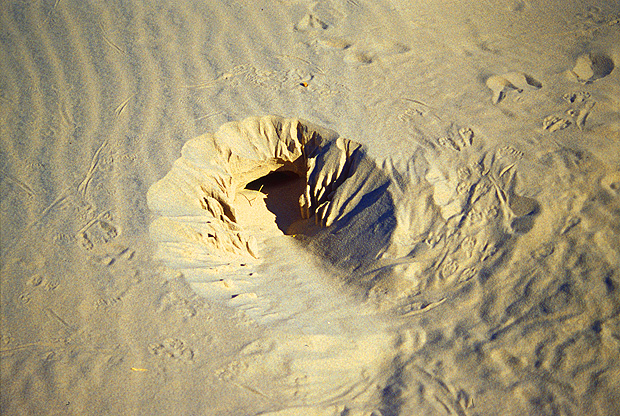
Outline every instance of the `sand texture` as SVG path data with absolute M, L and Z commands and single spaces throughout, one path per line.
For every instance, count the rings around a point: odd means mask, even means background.
M 13 415 L 407 416 L 412 415 L 620 415 L 620 1 L 500 0 L 485 2 L 379 0 L 167 1 L 152 2 L 51 0 L 38 2 L 5 1 L 0 8 L 0 414 Z

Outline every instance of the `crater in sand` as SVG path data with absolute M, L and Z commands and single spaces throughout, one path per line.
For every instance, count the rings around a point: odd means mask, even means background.
M 226 124 L 215 134 L 202 136 L 189 141 L 182 150 L 182 156 L 164 178 L 152 186 L 147 195 L 149 207 L 160 216 L 151 225 L 152 236 L 166 251 L 190 252 L 202 262 L 217 264 L 239 257 L 259 258 L 261 245 L 266 238 L 281 234 L 316 233 L 317 228 L 342 228 L 345 224 L 349 225 L 368 207 L 385 198 L 385 192 L 377 192 L 378 187 L 385 190 L 386 178 L 366 156 L 358 143 L 339 137 L 336 133 L 295 119 L 267 116 Z M 375 252 L 369 253 L 367 241 L 351 241 L 348 250 L 377 256 L 378 245 L 370 245 Z M 193 259 L 187 259 L 183 263 L 192 263 Z
M 444 169 L 440 163 L 431 164 L 421 153 L 398 168 L 391 162 L 377 163 L 368 157 L 359 143 L 340 137 L 334 132 L 300 120 L 267 115 L 224 124 L 215 134 L 207 134 L 188 141 L 168 174 L 148 190 L 147 201 L 156 216 L 150 228 L 152 238 L 158 243 L 157 255 L 168 266 L 181 272 L 200 294 L 223 299 L 259 299 L 260 286 L 270 284 L 270 276 L 257 277 L 263 254 L 270 244 L 270 262 L 281 262 L 284 268 L 317 257 L 337 268 L 339 280 L 351 284 L 371 297 L 395 294 L 399 304 L 422 294 L 464 283 L 506 256 L 510 239 L 529 232 L 538 213 L 536 200 L 517 194 L 516 167 L 497 155 L 487 154 L 476 163 Z M 296 235 L 299 249 L 274 254 L 272 238 Z

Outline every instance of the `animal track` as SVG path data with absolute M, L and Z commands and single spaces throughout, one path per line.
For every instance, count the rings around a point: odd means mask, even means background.
M 119 296 L 115 296 L 117 297 L 103 298 L 102 298 L 96 301 L 95 306 L 98 308 L 108 308 L 112 307 L 120 302 L 122 298 Z
M 559 116 L 552 115 L 545 117 L 542 124 L 544 129 L 553 132 L 565 129 L 572 124 L 571 121 Z
M 320 2 L 313 2 L 299 22 L 294 26 L 294 30 L 302 32 L 324 31 L 333 26 L 337 25 L 345 15 L 345 13 L 330 1 L 324 1 Z
M 453 138 L 448 136 L 444 137 L 438 139 L 438 143 L 442 146 L 456 151 L 460 151 L 467 147 L 471 146 L 473 143 L 474 134 L 471 128 L 462 128 L 458 130 L 458 137 Z
M 373 55 L 367 52 L 356 50 L 351 50 L 346 53 L 344 58 L 345 62 L 352 63 L 370 64 L 374 61 Z
M 34 274 L 27 283 L 34 288 L 43 289 L 47 291 L 52 291 L 56 290 L 59 286 L 59 282 L 55 280 L 51 280 L 45 277 L 38 274 Z
M 546 258 L 552 254 L 554 254 L 553 253 L 555 249 L 554 245 L 551 243 L 546 243 L 533 250 L 530 254 L 534 260 L 540 261 Z
M 37 287 L 41 285 L 44 281 L 44 279 L 41 275 L 37 274 L 33 275 L 35 276 L 32 276 L 29 282 L 33 287 Z
M 97 255 L 93 255 L 92 258 L 95 263 L 101 264 L 106 266 L 110 266 L 115 263 L 119 260 L 131 261 L 135 253 L 134 251 L 127 247 L 118 245 L 114 245 L 108 248 L 106 254 Z
M 332 30 L 338 26 L 340 21 L 346 18 L 347 12 L 336 7 L 328 1 L 313 3 L 307 12 L 293 28 L 297 32 L 304 36 L 304 43 L 341 51 L 342 61 L 352 64 L 368 65 L 378 59 L 401 55 L 409 51 L 410 47 L 401 43 L 384 41 L 371 44 L 367 42 L 355 42 L 332 33 Z
M 189 299 L 180 295 L 175 292 L 168 292 L 162 297 L 160 305 L 157 311 L 162 312 L 170 310 L 175 310 L 184 316 L 189 317 L 193 317 L 197 315 L 197 310 L 200 306 L 199 300 L 193 299 Z
M 31 294 L 28 292 L 24 292 L 18 296 L 19 301 L 23 304 L 25 305 L 31 302 Z
M 504 146 L 498 150 L 498 156 L 503 157 L 511 157 L 514 159 L 519 160 L 523 159 L 524 155 L 524 153 L 520 151 L 509 145 L 505 145 L 507 146 Z
M 318 29 L 323 30 L 327 29 L 329 26 L 328 24 L 316 16 L 312 14 L 308 13 L 303 17 L 297 25 L 295 25 L 295 30 L 300 31 L 306 31 Z
M 563 115 L 548 115 L 543 121 L 543 129 L 553 132 L 565 129 L 572 125 L 576 126 L 581 130 L 585 127 L 586 121 L 596 103 L 595 101 L 590 100 L 590 94 L 586 92 L 577 92 L 573 93 L 563 94 L 562 99 L 568 103 L 569 103 L 570 107 L 566 109 Z
M 104 218 L 109 218 L 109 213 L 104 213 L 89 223 L 81 230 L 77 233 L 76 238 L 86 250 L 91 250 L 98 244 L 103 244 L 107 243 L 118 236 L 118 229 L 110 223 Z
M 474 134 L 471 128 L 461 128 L 458 133 L 461 138 L 461 143 L 463 147 L 470 146 L 473 144 L 473 140 Z
M 620 196 L 620 172 L 616 172 L 607 175 L 601 179 L 601 185 L 610 195 L 615 196 Z
M 581 222 L 581 218 L 577 217 L 569 217 L 568 219 L 567 217 L 565 224 L 562 228 L 559 235 L 563 235 L 567 233 Z
M 404 113 L 399 114 L 398 119 L 403 122 L 409 122 L 414 121 L 417 117 L 421 117 L 426 116 L 424 112 L 417 108 L 408 108 L 408 109 L 403 112 Z
M 176 338 L 168 338 L 160 343 L 148 345 L 151 354 L 168 358 L 181 361 L 191 361 L 194 356 L 193 350 L 187 346 L 185 342 Z
M 578 103 L 583 102 L 589 99 L 591 95 L 587 92 L 580 91 L 580 92 L 571 93 L 567 93 L 562 96 L 562 97 L 566 102 L 571 103 Z
M 343 50 L 347 49 L 352 46 L 352 43 L 346 39 L 340 38 L 324 37 L 320 37 L 317 41 L 318 45 L 328 48 Z

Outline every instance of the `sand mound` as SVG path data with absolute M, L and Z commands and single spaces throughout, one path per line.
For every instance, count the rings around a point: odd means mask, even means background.
M 306 233 L 306 239 L 317 240 L 321 229 L 332 230 L 338 224 L 349 224 L 369 207 L 384 199 L 380 178 L 384 178 L 365 155 L 359 144 L 339 137 L 335 133 L 295 119 L 269 116 L 225 124 L 216 134 L 202 136 L 189 141 L 169 173 L 148 191 L 149 207 L 161 215 L 151 224 L 151 236 L 160 243 L 159 254 L 166 264 L 181 272 L 197 292 L 211 299 L 221 299 L 263 324 L 270 324 L 277 333 L 273 339 L 252 344 L 242 351 L 243 372 L 235 366 L 222 369 L 217 376 L 224 380 L 234 380 L 258 390 L 270 390 L 273 386 L 257 384 L 257 380 L 268 373 L 270 380 L 280 380 L 278 400 L 294 402 L 300 404 L 317 403 L 327 404 L 344 395 L 360 395 L 371 387 L 384 359 L 382 352 L 392 341 L 378 328 L 382 325 L 338 293 L 325 282 L 325 271 L 316 262 L 310 250 L 296 249 L 296 239 L 283 237 L 286 232 Z M 324 351 L 318 356 L 305 354 L 310 344 Z M 352 325 L 357 328 L 355 340 L 349 334 Z M 350 251 L 363 246 L 368 239 L 361 240 Z
M 334 133 L 296 120 L 270 116 L 262 118 L 250 118 L 238 123 L 225 124 L 214 136 L 202 136 L 188 142 L 184 147 L 180 158 L 166 177 L 152 186 L 148 194 L 149 207 L 163 216 L 152 224 L 153 237 L 160 242 L 191 242 L 182 231 L 192 227 L 197 241 L 208 249 L 208 256 L 216 263 L 228 259 L 230 255 L 258 258 L 258 243 L 275 231 L 269 225 L 285 223 L 290 226 L 291 218 L 312 219 L 319 226 L 328 227 L 356 209 L 358 200 L 342 197 L 352 193 L 350 189 L 341 187 L 346 180 L 349 185 L 362 175 L 357 173 L 359 164 L 365 165 L 363 179 L 369 179 L 372 168 L 366 161 L 359 144 L 339 137 Z M 290 199 L 296 200 L 294 209 L 282 210 L 276 219 L 259 215 L 266 195 L 270 195 L 269 205 L 290 207 Z M 297 177 L 305 184 L 296 196 L 276 190 L 287 182 L 297 182 Z M 289 184 L 286 190 L 295 193 L 295 184 Z
M 222 273 L 235 281 L 247 277 L 247 268 L 261 263 L 261 253 L 270 237 L 292 233 L 306 250 L 301 256 L 317 255 L 337 268 L 340 279 L 383 301 L 384 294 L 402 306 L 413 296 L 456 285 L 474 277 L 484 268 L 508 253 L 510 238 L 529 232 L 538 211 L 537 201 L 518 195 L 514 164 L 506 163 L 501 150 L 459 168 L 445 169 L 430 164 L 422 153 L 398 167 L 389 160 L 379 164 L 369 158 L 358 143 L 340 137 L 335 133 L 296 119 L 268 116 L 224 124 L 215 135 L 204 135 L 189 141 L 169 173 L 148 191 L 148 206 L 160 215 L 151 225 L 151 236 L 160 244 L 159 255 L 170 266 L 181 271 L 197 284 L 223 279 Z M 234 299 L 247 293 L 232 292 L 225 287 L 221 290 L 202 285 L 198 291 L 211 297 Z M 473 141 L 473 131 L 460 132 L 461 147 L 466 147 Z

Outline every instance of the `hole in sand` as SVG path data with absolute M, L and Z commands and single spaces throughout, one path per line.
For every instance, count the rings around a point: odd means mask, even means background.
M 431 166 L 421 153 L 403 166 L 386 161 L 379 164 L 368 157 L 360 144 L 306 122 L 274 116 L 264 116 L 225 124 L 214 134 L 200 136 L 187 142 L 170 172 L 148 190 L 147 201 L 156 216 L 150 227 L 151 236 L 158 244 L 157 256 L 170 267 L 180 271 L 198 292 L 209 297 L 240 301 L 239 293 L 245 293 L 261 305 L 255 312 L 260 317 L 281 300 L 269 291 L 272 277 L 289 270 L 291 276 L 304 276 L 310 259 L 315 258 L 337 270 L 337 278 L 352 285 L 379 302 L 387 295 L 395 295 L 390 302 L 406 304 L 408 298 L 466 282 L 478 274 L 483 263 L 490 268 L 508 249 L 507 240 L 531 231 L 539 207 L 536 200 L 516 194 L 517 169 L 493 158 L 483 161 L 480 170 L 467 168 L 444 173 Z M 250 263 L 255 270 L 272 270 L 261 277 L 247 278 Z M 609 176 L 602 184 L 613 193 L 617 180 Z M 469 184 L 462 193 L 456 175 L 466 176 Z M 298 234 L 299 239 L 278 238 L 284 234 Z M 527 83 L 526 77 L 514 77 Z
M 285 234 L 291 234 L 289 230 L 292 224 L 302 220 L 299 200 L 304 191 L 306 185 L 304 179 L 295 173 L 287 171 L 274 171 L 247 184 L 244 190 L 240 191 L 243 195 L 243 201 L 235 200 L 240 223 L 256 223 L 258 218 L 267 218 L 274 221 L 278 229 Z M 244 209 L 243 205 L 250 205 Z M 264 212 L 266 209 L 269 213 Z
M 612 59 L 608 56 L 604 54 L 584 54 L 577 58 L 575 66 L 571 72 L 576 76 L 578 81 L 588 83 L 607 76 L 614 70 L 615 65 Z

